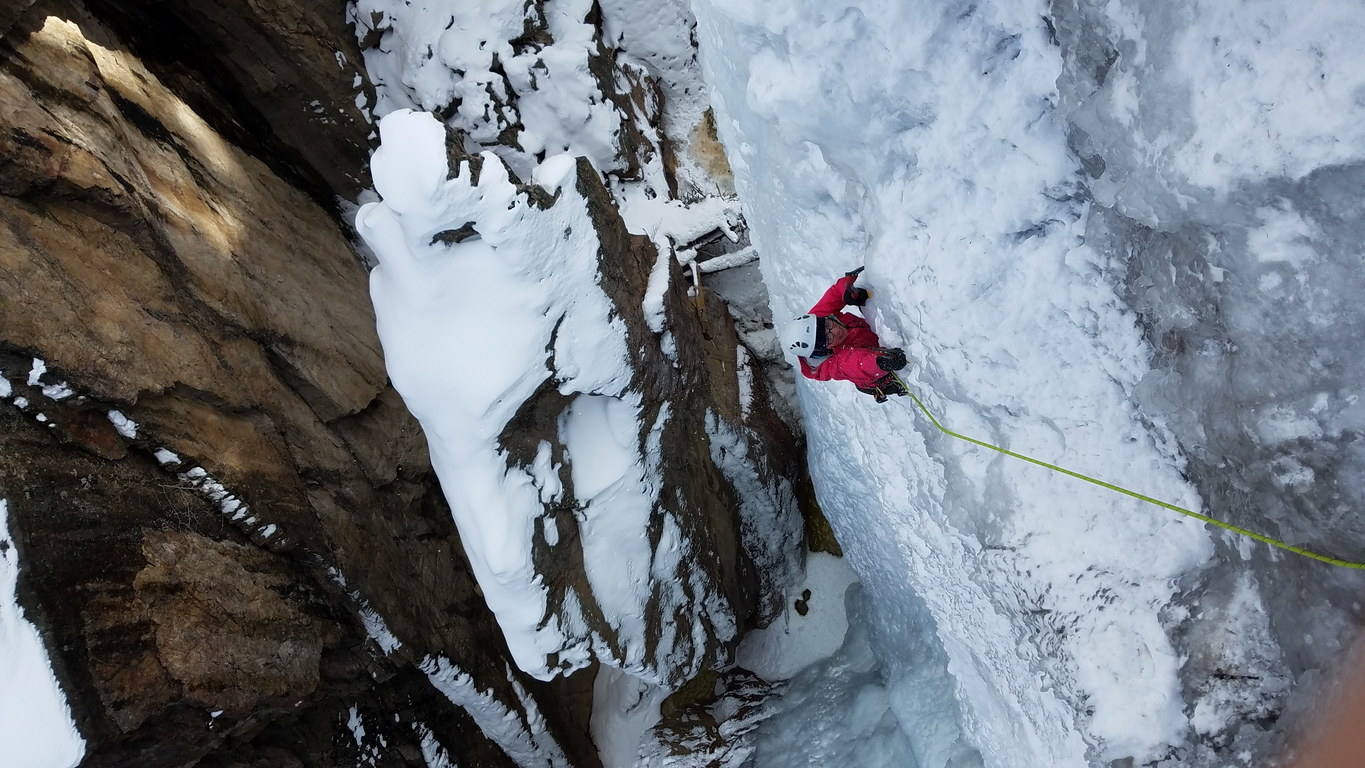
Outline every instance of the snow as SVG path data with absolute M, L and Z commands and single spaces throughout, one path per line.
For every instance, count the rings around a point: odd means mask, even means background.
M 642 306 L 646 318 L 646 322 L 651 331 L 661 334 L 664 330 L 665 317 L 664 299 L 669 287 L 670 272 L 669 267 L 669 250 L 665 248 L 659 248 L 657 255 L 656 262 L 651 272 Z
M 619 56 L 639 63 L 657 79 L 662 97 L 662 132 L 675 141 L 679 198 L 691 204 L 715 202 L 727 199 L 713 196 L 726 185 L 725 180 L 714 178 L 700 166 L 699 149 L 695 146 L 698 127 L 710 106 L 707 86 L 702 78 L 693 36 L 696 23 L 689 0 L 607 0 L 599 3 L 603 16 L 604 41 L 620 50 Z M 682 245 L 691 241 L 686 238 L 675 240 Z
M 703 273 L 709 273 L 745 265 L 754 261 L 758 258 L 758 253 L 751 245 L 732 252 L 700 263 L 697 268 Z
M 458 768 L 457 764 L 452 761 L 448 753 L 432 732 L 429 727 L 421 723 L 415 723 L 414 730 L 419 739 L 424 762 L 428 768 Z
M 840 765 L 861 768 L 917 768 L 918 764 L 906 734 L 900 726 L 869 639 L 868 606 L 859 586 L 849 580 L 848 568 L 832 557 L 816 558 L 812 570 L 812 613 L 806 616 L 818 638 L 800 634 L 782 639 L 776 644 L 796 654 L 809 653 L 808 641 L 813 640 L 825 658 L 809 660 L 799 672 L 788 666 L 780 672 L 795 671 L 780 699 L 770 705 L 775 711 L 758 727 L 754 765 L 811 768 Z M 953 707 L 952 699 L 931 701 L 926 697 L 926 706 Z M 819 621 L 833 621 L 832 631 L 819 631 Z M 770 628 L 764 646 L 776 640 Z M 819 618 L 811 618 L 819 610 Z
M 1063 87 L 1063 106 L 1074 121 L 1093 138 L 1108 168 L 1091 188 L 1097 198 L 1146 223 L 1170 230 L 1213 206 L 1223 208 L 1246 184 L 1277 177 L 1300 179 L 1316 169 L 1360 161 L 1365 134 L 1359 119 L 1365 78 L 1357 65 L 1357 42 L 1365 27 L 1359 8 L 1350 4 L 1324 4 L 1307 13 L 1286 2 L 1263 0 L 1246 5 L 1208 0 L 1189 4 L 1146 7 L 1116 3 L 1084 9 L 1075 23 L 1083 23 L 1082 40 L 1097 32 L 1117 39 L 1120 50 L 1130 51 L 1115 62 L 1089 105 L 1071 113 L 1070 90 Z
M 348 712 L 347 727 L 351 734 L 363 761 L 373 765 L 375 761 L 372 753 L 373 747 L 365 744 L 365 731 L 363 720 L 356 706 L 351 706 Z
M 796 506 L 795 494 L 787 480 L 778 477 L 773 484 L 756 466 L 739 428 L 714 412 L 708 411 L 705 423 L 711 458 L 735 490 L 739 503 L 741 543 L 746 554 L 757 567 L 762 595 L 781 595 L 786 586 L 797 581 L 800 564 L 789 555 L 796 549 L 802 535 L 800 513 Z
M 597 746 L 604 768 L 632 768 L 636 765 L 639 748 L 645 733 L 660 720 L 660 705 L 668 694 L 667 690 L 613 668 L 601 666 L 594 679 L 592 714 L 590 720 L 592 737 Z
M 401 648 L 402 644 L 388 627 L 383 618 L 359 590 L 348 588 L 347 581 L 341 571 L 334 567 L 329 567 L 328 572 L 333 581 L 345 591 L 356 604 L 356 610 L 368 635 L 379 647 L 386 656 Z M 273 532 L 274 525 L 264 528 L 262 534 L 268 539 L 267 529 Z
M 787 611 L 768 627 L 752 631 L 744 638 L 737 652 L 736 664 L 770 681 L 786 680 L 815 663 L 833 656 L 844 643 L 849 628 L 845 598 L 849 588 L 857 583 L 857 576 L 843 559 L 823 553 L 808 553 L 804 579 L 787 594 Z
M 659 196 L 651 197 L 635 186 L 617 189 L 621 214 L 633 232 L 650 235 L 657 240 L 662 237 L 676 244 L 688 244 L 718 229 L 732 232 L 740 220 L 740 211 L 736 200 L 725 198 L 708 198 L 689 204 Z M 679 251 L 678 260 L 685 265 L 690 260 L 684 256 L 687 251 Z
M 753 366 L 752 357 L 744 345 L 736 345 L 736 367 L 741 417 L 747 420 L 752 409 L 753 401 Z
M 1273 176 L 1300 178 L 1315 169 L 1359 160 L 1365 147 L 1365 128 L 1357 118 L 1362 107 L 1365 74 L 1349 63 L 1359 60 L 1358 42 L 1365 33 L 1365 21 L 1359 7 L 1348 4 L 1323 4 L 1308 14 L 1286 3 L 1267 0 L 1241 5 L 1206 1 L 1144 15 L 1142 36 L 1160 48 L 1148 52 L 1148 58 L 1169 57 L 1158 78 L 1125 77 L 1120 80 L 1148 100 L 1157 84 L 1189 92 L 1189 123 L 1166 127 L 1179 133 L 1159 138 L 1161 151 L 1169 154 L 1174 171 L 1199 187 L 1227 191 L 1242 181 Z M 1134 71 L 1157 63 L 1138 59 Z M 1144 136 L 1156 126 L 1145 125 Z
M 536 6 L 516 0 L 483 0 L 461 4 L 396 0 L 357 0 L 347 10 L 359 38 L 365 38 L 375 17 L 384 31 L 379 46 L 364 51 L 365 65 L 378 97 L 374 113 L 380 117 L 401 109 L 439 110 L 455 103 L 451 125 L 467 133 L 471 141 L 499 153 L 522 179 L 536 165 L 536 154 L 586 156 L 603 171 L 619 164 L 616 139 L 623 115 L 603 97 L 587 66 L 596 49 L 594 29 L 583 21 L 591 6 L 590 0 L 567 0 L 546 6 L 544 21 L 555 41 L 547 46 L 511 42 L 522 37 L 527 20 L 535 21 Z M 497 144 L 500 133 L 514 129 L 519 150 Z
M 628 668 L 637 668 L 645 661 L 643 639 L 647 630 L 643 608 L 647 600 L 650 568 L 666 574 L 676 568 L 678 550 L 659 547 L 659 559 L 654 561 L 649 539 L 644 535 L 662 485 L 658 466 L 662 428 L 668 417 L 668 407 L 662 408 L 649 435 L 643 463 L 637 447 L 638 396 L 622 399 L 584 394 L 577 397 L 562 417 L 560 432 L 570 466 L 575 495 L 583 506 L 580 528 L 583 541 L 583 559 L 594 600 L 612 617 L 618 632 L 632 640 L 623 660 Z
M 567 768 L 570 764 L 559 746 L 547 732 L 542 715 L 529 695 L 508 670 L 508 682 L 518 696 L 521 712 L 511 711 L 489 691 L 480 691 L 469 674 L 444 657 L 426 657 L 419 665 L 433 685 L 453 703 L 468 712 L 486 736 L 499 746 L 521 768 Z
M 5 764 L 28 768 L 64 768 L 77 766 L 85 755 L 85 742 L 77 731 L 63 692 L 52 671 L 47 651 L 36 627 L 26 619 L 18 601 L 16 589 L 20 570 L 19 551 L 10 533 L 8 500 L 0 499 L 0 742 Z
M 115 410 L 110 410 L 107 414 L 110 421 L 115 427 L 116 431 L 125 438 L 132 439 L 136 438 L 137 434 L 137 423 L 126 417 L 121 411 Z
M 704 84 L 700 81 L 695 49 L 689 39 L 690 28 L 695 25 L 689 4 L 683 0 L 660 0 L 656 2 L 642 2 L 638 0 L 608 0 L 601 2 L 605 42 L 639 59 L 660 79 L 666 106 L 688 129 L 708 106 Z M 673 126 L 666 126 L 666 133 L 676 136 L 686 135 L 687 130 L 679 130 Z
M 696 251 L 686 248 L 675 248 L 681 244 L 689 244 L 719 229 L 735 240 L 734 229 L 742 218 L 737 203 L 733 198 L 710 197 L 688 204 L 656 194 L 653 189 L 664 186 L 661 180 L 653 180 L 653 184 L 615 185 L 613 189 L 620 213 L 629 231 L 649 237 L 659 251 L 642 304 L 648 327 L 662 336 L 665 353 L 671 357 L 675 354 L 675 343 L 665 326 L 664 297 L 670 286 L 669 257 L 685 266 L 692 265 L 694 282 L 699 268 L 705 271 L 739 265 L 752 258 L 751 252 L 729 260 L 729 255 L 706 262 L 726 262 L 707 269 L 695 265 Z
M 46 363 L 42 359 L 33 358 L 32 366 L 27 381 L 28 385 L 32 387 L 41 387 L 42 394 L 51 400 L 61 400 L 71 396 L 73 392 L 65 382 L 61 382 L 53 384 L 43 384 L 40 379 L 47 371 Z
M 201 495 L 218 506 L 221 513 L 227 516 L 234 522 L 241 521 L 242 525 L 248 527 L 256 526 L 257 518 L 249 515 L 250 508 L 245 502 L 228 491 L 222 483 L 214 478 L 202 467 L 195 466 L 177 475 L 180 480 L 198 490 Z M 158 461 L 164 465 L 177 464 L 181 459 L 173 453 L 163 448 L 158 450 L 156 454 Z M 276 533 L 277 527 L 272 523 L 255 530 L 262 540 L 268 539 Z

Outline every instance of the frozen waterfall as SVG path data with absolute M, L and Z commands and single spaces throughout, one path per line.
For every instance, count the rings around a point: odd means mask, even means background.
M 1294 543 L 1357 561 L 1365 555 L 1362 365 L 1365 206 L 1365 9 L 1357 4 L 1080 2 L 779 2 L 755 5 L 696 0 L 703 67 L 777 318 L 804 312 L 835 277 L 863 262 L 874 298 L 866 313 L 885 341 L 905 347 L 919 367 L 908 381 L 948 427 Z M 876 764 L 908 746 L 919 766 L 1085 766 L 1124 760 L 1163 766 L 1258 765 L 1280 736 L 1268 724 L 1310 695 L 1295 687 L 1333 659 L 1358 615 L 1362 577 L 1211 529 L 1162 509 L 942 436 L 905 402 L 877 406 L 850 388 L 799 385 L 819 498 L 864 586 L 859 600 L 882 676 L 868 679 L 856 632 L 822 677 L 806 672 L 759 742 L 758 765 Z M 874 714 L 883 695 L 905 738 L 879 737 L 881 719 L 831 729 L 810 701 L 831 684 Z

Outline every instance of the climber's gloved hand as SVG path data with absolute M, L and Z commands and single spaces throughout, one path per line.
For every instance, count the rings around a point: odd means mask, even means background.
M 872 395 L 877 403 L 886 403 L 888 398 L 884 390 L 875 384 L 870 386 L 856 386 L 857 390 L 865 394 Z
M 904 351 L 898 348 L 881 349 L 877 354 L 877 364 L 879 368 L 885 371 L 892 372 L 900 370 L 907 365 L 907 359 Z
M 846 305 L 858 306 L 860 307 L 864 305 L 871 295 L 867 289 L 855 287 L 851 281 L 845 290 L 843 298 Z M 864 265 L 845 273 L 845 277 L 851 277 L 856 278 L 865 269 Z
M 868 290 L 850 285 L 845 290 L 843 298 L 846 305 L 863 307 L 871 295 Z

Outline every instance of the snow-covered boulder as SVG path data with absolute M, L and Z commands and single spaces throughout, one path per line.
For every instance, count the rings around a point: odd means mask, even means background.
M 742 627 L 771 616 L 796 560 L 801 536 L 792 465 L 781 453 L 791 441 L 740 364 L 732 322 L 723 308 L 689 299 L 675 261 L 648 238 L 628 233 L 597 170 L 585 159 L 551 158 L 538 165 L 531 184 L 520 184 L 493 152 L 466 156 L 463 137 L 426 113 L 401 110 L 384 118 L 373 170 L 382 201 L 362 208 L 356 225 L 380 262 L 371 274 L 371 292 L 391 380 L 421 422 L 473 569 L 520 668 L 541 678 L 570 673 L 597 661 L 669 688 L 725 661 Z

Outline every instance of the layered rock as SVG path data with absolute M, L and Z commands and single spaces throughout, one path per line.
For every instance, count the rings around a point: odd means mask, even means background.
M 138 5 L 52 0 L 0 10 L 0 284 L 0 369 L 5 381 L 0 430 L 0 486 L 24 560 L 20 599 L 42 629 L 93 765 L 329 765 L 372 760 L 381 765 L 423 765 L 428 754 L 483 766 L 597 762 L 587 729 L 591 682 L 586 671 L 545 685 L 517 670 L 464 559 L 463 546 L 430 468 L 423 434 L 386 379 L 362 262 L 333 206 L 367 186 L 367 84 L 349 63 L 360 58 L 336 8 L 283 1 L 229 9 L 207 1 Z M 740 627 L 770 613 L 775 594 L 744 546 L 737 480 L 716 468 L 706 422 L 728 424 L 763 487 L 799 486 L 800 458 L 760 392 L 740 405 L 734 331 L 723 308 L 669 292 L 666 312 L 679 363 L 666 358 L 639 310 L 657 256 L 651 243 L 624 230 L 598 171 L 583 165 L 577 179 L 600 238 L 602 283 L 643 352 L 634 362 L 633 385 L 655 412 L 668 400 L 673 418 L 664 470 L 667 496 L 687 499 L 674 510 L 710 583 Z M 729 634 L 708 628 L 677 669 L 658 669 L 662 681 L 724 662 Z M 531 444 L 557 412 L 530 406 L 504 437 L 509 448 Z M 647 104 L 649 84 L 605 65 L 625 103 Z M 644 132 L 623 148 L 631 159 L 663 154 Z M 546 561 L 568 583 L 579 577 L 572 563 Z M 498 712 L 522 727 L 499 731 Z M 776 489 L 771 509 L 794 503 Z

